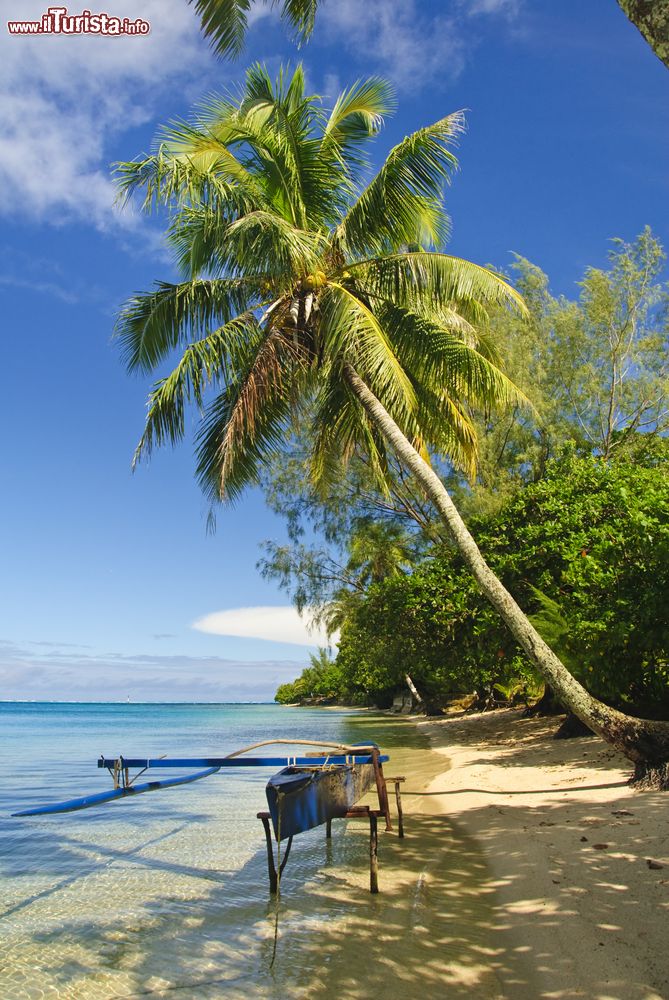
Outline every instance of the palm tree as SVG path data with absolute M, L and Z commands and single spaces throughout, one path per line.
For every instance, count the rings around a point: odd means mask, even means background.
M 182 439 L 188 403 L 195 404 L 203 414 L 197 440 L 197 475 L 211 501 L 232 500 L 257 479 L 263 462 L 281 450 L 289 428 L 311 421 L 315 443 L 310 459 L 311 476 L 324 491 L 337 466 L 359 450 L 382 483 L 390 449 L 415 477 L 444 519 L 453 540 L 479 584 L 540 673 L 570 710 L 634 761 L 638 780 L 667 780 L 669 724 L 633 719 L 598 702 L 573 678 L 489 568 L 429 460 L 430 451 L 448 455 L 456 466 L 471 474 L 477 455 L 472 409 L 527 402 L 499 368 L 486 324 L 487 310 L 505 308 L 524 313 L 523 301 L 503 279 L 489 270 L 442 252 L 448 228 L 441 190 L 457 166 L 451 147 L 464 126 L 460 112 L 411 134 L 394 148 L 377 174 L 365 185 L 366 147 L 393 103 L 388 85 L 376 78 L 360 82 L 341 94 L 329 115 L 305 92 L 302 68 L 273 82 L 263 67 L 253 66 L 238 97 L 211 98 L 191 120 L 164 127 L 154 153 L 118 167 L 124 195 L 142 190 L 145 209 L 163 203 L 170 211 L 169 239 L 185 278 L 180 284 L 160 283 L 153 291 L 133 297 L 120 314 L 118 331 L 128 369 L 151 372 L 177 348 L 184 350 L 174 370 L 154 386 L 136 459 L 149 454 L 154 446 Z

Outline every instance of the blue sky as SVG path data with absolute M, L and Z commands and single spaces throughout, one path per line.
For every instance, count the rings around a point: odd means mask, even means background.
M 262 539 L 283 537 L 283 527 L 253 492 L 234 510 L 221 512 L 215 537 L 205 531 L 206 506 L 193 481 L 191 447 L 160 453 L 132 476 L 129 462 L 141 427 L 148 382 L 126 376 L 110 338 L 116 309 L 128 294 L 174 276 L 162 246 L 158 221 L 116 212 L 109 164 L 147 150 L 158 123 L 186 112 L 197 97 L 235 82 L 248 62 L 259 59 L 273 67 L 297 56 L 270 11 L 256 6 L 247 51 L 237 64 L 216 62 L 200 38 L 196 17 L 184 0 L 105 0 L 105 12 L 149 20 L 152 32 L 142 38 L 45 37 L 29 39 L 5 35 L 6 19 L 39 17 L 48 4 L 24 0 L 0 0 L 0 214 L 0 300 L 2 304 L 4 371 L 0 430 L 3 464 L 0 497 L 0 698 L 176 700 L 270 699 L 277 684 L 295 675 L 307 660 L 308 640 L 280 592 L 255 570 Z M 329 96 L 361 75 L 379 72 L 395 82 L 400 106 L 378 143 L 378 158 L 405 134 L 457 108 L 467 108 L 468 130 L 460 145 L 461 172 L 446 195 L 453 222 L 452 252 L 505 268 L 515 250 L 546 269 L 554 291 L 572 295 L 586 265 L 603 265 L 610 237 L 633 238 L 647 222 L 669 246 L 669 74 L 612 0 L 365 0 L 325 0 L 315 38 L 301 53 L 312 90 Z

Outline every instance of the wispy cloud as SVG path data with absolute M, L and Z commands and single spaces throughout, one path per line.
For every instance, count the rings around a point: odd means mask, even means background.
M 336 641 L 336 637 L 329 638 L 323 629 L 311 624 L 311 617 L 307 608 L 304 616 L 300 616 L 293 606 L 258 606 L 231 609 L 210 613 L 196 620 L 191 627 L 198 631 L 220 635 L 268 640 L 307 646 L 321 645 L 326 646 Z
M 364 0 L 338 0 L 323 6 L 321 15 L 328 38 L 358 57 L 368 73 L 372 67 L 379 69 L 404 90 L 418 90 L 435 81 L 451 81 L 460 75 L 476 42 L 471 29 L 472 20 L 485 16 L 513 20 L 519 12 L 522 0 L 455 0 L 439 4 L 439 13 L 426 12 L 422 0 Z
M 107 0 L 105 12 L 122 17 L 141 17 L 151 23 L 151 33 L 140 37 L 54 36 L 4 36 L 0 75 L 0 214 L 25 216 L 54 224 L 82 220 L 102 230 L 136 229 L 140 222 L 131 212 L 121 214 L 114 206 L 115 192 L 109 173 L 112 142 L 126 131 L 153 121 L 159 101 L 169 94 L 197 97 L 242 71 L 216 60 L 202 37 L 194 6 L 179 0 Z M 459 76 L 475 44 L 472 25 L 477 18 L 515 19 L 522 0 L 452 0 L 435 13 L 426 12 L 422 0 L 366 0 L 362 10 L 360 0 L 339 0 L 323 4 L 319 14 L 320 36 L 358 59 L 361 73 L 381 69 L 403 89 L 418 89 L 430 83 Z M 0 0 L 0 28 L 18 17 L 38 20 L 48 5 L 42 0 Z M 266 37 L 269 24 L 275 37 L 277 12 L 269 3 L 255 2 L 248 15 L 253 38 Z M 331 69 L 325 73 L 328 91 L 336 82 Z
M 68 275 L 58 261 L 50 260 L 38 254 L 23 252 L 9 245 L 1 244 L 0 249 L 0 287 L 23 289 L 29 292 L 49 296 L 68 305 L 75 305 L 83 301 L 108 305 L 109 292 L 101 285 L 83 281 L 81 277 L 76 275 Z
M 519 14 L 522 0 L 459 0 L 459 4 L 463 12 L 470 17 L 481 15 L 500 15 L 509 19 L 513 19 Z
M 68 289 L 53 282 L 35 281 L 13 275 L 0 274 L 0 286 L 12 287 L 23 289 L 41 294 L 46 294 L 56 298 L 68 304 L 76 304 L 79 300 L 77 295 Z
M 419 89 L 438 71 L 450 78 L 458 76 L 464 65 L 463 41 L 452 17 L 441 15 L 434 17 L 421 12 L 422 4 L 415 0 L 366 0 L 363 8 L 359 0 L 337 0 L 336 4 L 324 4 L 322 14 L 329 36 L 351 52 L 386 71 L 400 87 Z
M 106 13 L 134 18 L 139 14 L 152 25 L 149 35 L 139 37 L 55 36 L 8 36 L 3 39 L 3 56 L 0 66 L 0 86 L 4 95 L 0 107 L 0 212 L 10 215 L 21 214 L 58 224 L 72 219 L 88 221 L 104 230 L 118 226 L 131 227 L 136 224 L 132 215 L 122 217 L 114 208 L 115 194 L 108 167 L 110 141 L 126 130 L 150 121 L 158 96 L 167 91 L 182 91 L 198 81 L 197 93 L 201 91 L 207 73 L 215 64 L 200 36 L 198 21 L 193 9 L 182 0 L 144 0 L 138 8 L 137 0 L 110 0 L 104 6 Z M 42 0 L 0 0 L 0 28 L 14 18 L 38 19 L 47 6 Z
M 124 654 L 110 652 L 102 654 L 72 652 L 72 644 L 32 643 L 25 646 L 7 641 L 0 641 L 0 700 L 125 700 L 128 696 L 133 701 L 271 701 L 278 685 L 297 676 L 306 664 L 297 660 L 270 659 L 250 662 L 209 656 Z M 37 644 L 46 647 L 46 652 L 34 651 Z

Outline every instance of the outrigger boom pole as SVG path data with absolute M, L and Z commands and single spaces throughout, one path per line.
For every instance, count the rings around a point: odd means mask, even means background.
M 333 765 L 348 763 L 357 764 L 369 764 L 371 760 L 370 753 L 344 754 L 327 755 L 289 756 L 236 758 L 228 757 L 178 758 L 128 758 L 124 757 L 112 758 L 99 757 L 98 767 L 114 771 L 115 766 L 123 769 L 138 768 L 142 769 L 155 768 L 203 768 L 276 767 L 296 766 L 301 767 Z M 385 763 L 389 758 L 383 755 L 380 760 Z

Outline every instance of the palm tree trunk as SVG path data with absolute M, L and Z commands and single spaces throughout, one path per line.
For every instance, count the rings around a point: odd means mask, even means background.
M 632 23 L 636 26 L 661 61 L 669 68 L 669 6 L 659 0 L 618 0 L 619 5 Z
M 503 619 L 530 660 L 566 707 L 592 730 L 627 756 L 635 765 L 634 783 L 642 787 L 669 788 L 669 723 L 638 719 L 624 714 L 604 704 L 589 694 L 571 674 L 542 638 L 506 588 L 490 569 L 440 479 L 414 448 L 380 402 L 350 365 L 346 363 L 343 373 L 350 388 L 373 422 L 391 445 L 399 458 L 416 478 L 442 517 L 454 542 L 484 594 Z
M 409 673 L 405 673 L 405 680 L 410 691 L 412 695 L 416 701 L 419 705 L 425 705 L 424 700 L 417 689 Z

